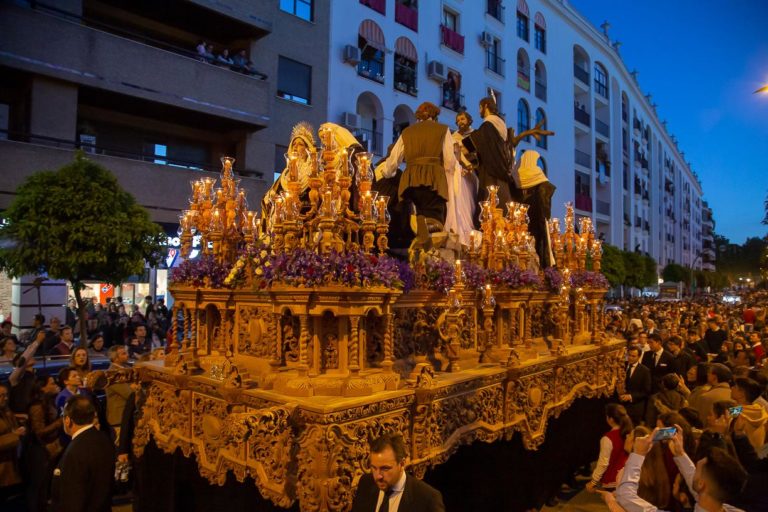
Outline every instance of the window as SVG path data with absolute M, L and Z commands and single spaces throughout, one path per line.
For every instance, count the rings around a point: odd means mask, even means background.
M 375 46 L 369 45 L 364 37 L 358 36 L 358 46 L 361 51 L 361 59 L 358 65 L 358 75 L 371 79 L 380 83 L 384 83 L 384 52 Z
M 280 0 L 280 9 L 285 12 L 292 14 L 307 21 L 313 21 L 313 0 Z
M 487 0 L 487 8 L 486 12 L 494 18 L 498 20 L 503 22 L 503 9 L 502 0 Z
M 493 38 L 493 44 L 486 48 L 486 67 L 490 70 L 499 75 L 504 77 L 504 65 L 505 61 L 500 56 L 502 44 L 498 38 Z
M 278 78 L 277 93 L 278 97 L 299 103 L 309 105 L 311 102 L 311 77 L 312 67 L 307 65 L 279 55 L 278 68 Z
M 535 48 L 542 52 L 546 54 L 546 30 L 535 24 L 534 40 Z
M 595 76 L 594 81 L 595 85 L 595 89 L 597 93 L 607 99 L 608 97 L 607 78 L 607 74 L 603 66 L 599 64 L 595 64 L 594 70 Z
M 447 28 L 453 31 L 458 33 L 459 31 L 458 14 L 448 9 L 443 9 L 443 25 Z
M 527 16 L 521 12 L 517 11 L 517 36 L 527 42 L 529 41 L 529 20 Z
M 577 171 L 575 174 L 575 179 L 576 195 L 591 197 L 590 177 L 583 173 Z
M 542 129 L 546 129 L 546 116 L 544 110 L 540 108 L 536 110 L 536 126 L 541 122 L 543 122 L 541 126 Z M 541 136 L 540 140 L 536 142 L 537 146 L 543 149 L 547 149 L 548 145 L 547 136 Z
M 397 0 L 395 4 L 395 21 L 415 31 L 418 31 L 418 6 L 416 0 Z
M 442 106 L 450 109 L 456 112 L 460 111 L 464 107 L 463 96 L 461 93 L 461 74 L 457 71 L 453 70 L 449 70 L 446 81 L 443 84 L 443 97 Z
M 154 163 L 163 165 L 167 164 L 166 156 L 167 158 L 167 146 L 163 144 L 154 144 L 154 157 L 155 155 Z
M 386 15 L 386 0 L 359 0 L 360 4 L 367 6 L 383 15 Z
M 413 60 L 401 54 L 395 54 L 394 77 L 395 77 L 394 84 L 395 89 L 409 94 L 414 96 L 418 93 L 416 79 L 417 75 L 416 62 Z
M 534 68 L 535 72 L 535 96 L 539 99 L 543 101 L 547 101 L 547 80 L 546 69 L 543 62 L 539 60 L 536 63 Z
M 530 113 L 528 105 L 526 101 L 521 98 L 518 103 L 518 122 L 517 133 L 518 135 L 530 129 Z M 526 142 L 529 142 L 529 137 L 526 137 Z
M 520 48 L 517 54 L 517 83 L 518 87 L 526 91 L 530 91 L 530 62 L 527 53 L 524 49 Z
M 497 109 L 499 113 L 498 115 L 503 118 L 505 114 L 503 112 L 502 105 L 502 93 L 498 90 L 491 87 L 487 87 L 486 93 L 488 97 L 495 97 Z

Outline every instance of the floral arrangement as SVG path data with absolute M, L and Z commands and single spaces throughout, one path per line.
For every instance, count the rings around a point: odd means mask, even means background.
M 238 259 L 225 280 L 224 285 L 230 287 L 237 287 L 246 283 L 246 266 L 250 259 L 251 269 L 255 269 L 255 277 L 258 281 L 264 274 L 264 266 L 269 259 L 270 254 L 265 245 L 258 242 L 259 246 L 249 248 L 242 251 Z
M 607 279 L 602 273 L 593 271 L 581 270 L 583 271 L 576 271 L 572 273 L 570 278 L 572 287 L 577 288 L 597 288 L 595 289 L 609 288 L 610 285 Z
M 529 287 L 540 288 L 542 283 L 540 276 L 535 272 L 528 270 L 524 270 L 517 266 L 509 266 L 500 271 L 490 271 L 488 275 L 488 279 L 491 284 L 497 287 L 503 287 L 511 289 L 516 289 Z
M 564 282 L 564 279 L 562 274 L 557 268 L 553 267 L 547 267 L 544 271 L 544 279 L 543 286 L 545 290 L 555 293 L 559 293 Z
M 198 258 L 185 260 L 177 267 L 171 271 L 171 278 L 172 282 L 201 287 L 204 286 L 215 288 L 221 288 L 225 286 L 225 281 L 229 273 L 229 268 L 225 265 L 216 261 L 212 255 L 202 255 Z
M 331 284 L 340 284 L 348 286 L 384 286 L 390 288 L 403 288 L 404 284 L 401 278 L 401 267 L 396 260 L 387 256 L 378 256 L 357 252 L 352 252 L 344 254 L 333 252 L 327 255 L 319 255 L 309 250 L 299 249 L 289 254 L 271 255 L 256 271 L 257 276 L 262 279 L 266 285 L 281 283 L 296 286 L 310 287 Z

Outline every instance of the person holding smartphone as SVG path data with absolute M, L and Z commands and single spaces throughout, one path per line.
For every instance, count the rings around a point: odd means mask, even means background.
M 737 498 L 747 482 L 747 474 L 737 460 L 721 448 L 713 448 L 695 466 L 684 449 L 682 429 L 676 425 L 673 432 L 670 428 L 657 428 L 648 436 L 635 439 L 633 453 L 629 456 L 616 492 L 616 501 L 627 511 L 663 512 L 637 495 L 641 467 L 646 456 L 654 445 L 664 439 L 669 439 L 668 445 L 674 457 L 674 461 L 696 501 L 696 510 L 702 512 L 735 512 L 739 510 L 726 503 Z

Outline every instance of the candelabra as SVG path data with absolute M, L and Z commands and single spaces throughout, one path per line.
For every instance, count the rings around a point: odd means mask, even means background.
M 587 269 L 587 258 L 591 259 L 592 271 L 601 271 L 602 247 L 602 240 L 596 239 L 594 235 L 594 229 L 591 219 L 587 217 L 580 218 L 578 222 L 580 232 L 576 233 L 573 207 L 571 203 L 566 203 L 565 232 L 561 233 L 559 218 L 554 218 L 549 221 L 549 232 L 551 243 L 557 266 L 562 269 L 565 277 L 569 276 L 574 271 L 583 271 Z

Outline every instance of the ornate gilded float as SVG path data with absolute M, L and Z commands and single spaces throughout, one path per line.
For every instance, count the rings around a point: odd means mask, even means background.
M 345 150 L 334 147 L 332 134 L 320 133 L 323 146 L 311 166 L 306 190 L 300 190 L 296 166 L 302 155 L 287 154 L 289 185 L 260 216 L 251 211 L 231 172 L 232 159 L 224 159 L 220 189 L 210 179 L 193 183 L 192 203 L 181 219 L 183 253 L 188 255 L 193 235 L 200 235 L 204 254 L 198 262 L 184 261 L 169 288 L 174 297 L 172 339 L 166 361 L 142 364 L 138 373 L 151 385 L 134 440 L 134 450 L 139 457 L 150 438 L 166 453 L 180 448 L 186 456 L 195 455 L 202 475 L 221 485 L 230 471 L 241 481 L 250 475 L 264 497 L 285 508 L 298 501 L 302 511 L 348 510 L 359 478 L 367 469 L 368 440 L 390 430 L 403 433 L 409 445 L 411 469 L 421 477 L 428 467 L 444 462 L 461 444 L 509 439 L 518 431 L 529 449 L 535 449 L 544 439 L 548 419 L 559 414 L 578 397 L 609 396 L 621 380 L 624 342 L 604 338 L 602 315 L 606 281 L 599 272 L 599 244 L 584 220 L 579 234 L 574 233 L 573 211 L 569 205 L 564 235 L 553 221 L 550 233 L 559 269 L 538 270 L 523 205 L 507 204 L 507 216 L 497 207 L 494 193 L 483 207 L 483 232 L 466 252 L 450 263 L 425 253 L 411 254 L 410 264 L 387 256 L 387 200 L 371 191 L 370 155 L 361 154 L 351 163 Z

